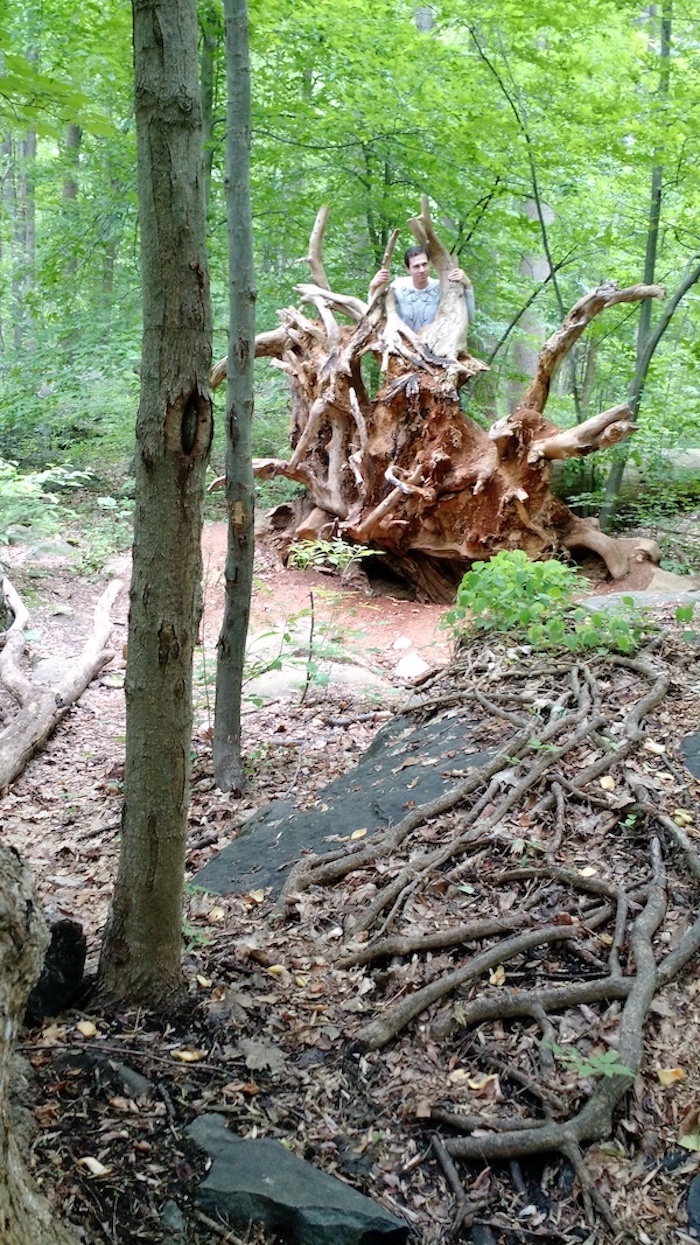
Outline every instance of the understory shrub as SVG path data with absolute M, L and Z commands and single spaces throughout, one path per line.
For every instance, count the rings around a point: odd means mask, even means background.
M 63 466 L 52 466 L 43 471 L 21 472 L 17 463 L 0 459 L 0 543 L 8 543 L 10 531 L 16 524 L 28 529 L 36 536 L 55 532 L 70 512 L 61 502 L 59 492 L 77 488 L 84 484 L 88 477 L 86 472 Z
M 502 551 L 488 562 L 476 561 L 463 578 L 457 590 L 455 605 L 443 618 L 443 625 L 451 630 L 457 643 L 464 645 L 480 633 L 489 632 L 510 636 L 539 650 L 562 649 L 574 652 L 600 651 L 635 652 L 653 627 L 646 613 L 636 607 L 633 597 L 624 597 L 617 608 L 592 610 L 575 601 L 581 590 L 580 576 L 575 569 L 554 559 L 534 562 L 522 550 Z

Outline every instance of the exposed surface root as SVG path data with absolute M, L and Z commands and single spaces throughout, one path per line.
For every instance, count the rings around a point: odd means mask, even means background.
M 620 1105 L 631 1097 L 628 1113 L 635 1110 L 637 1080 L 645 1067 L 645 1036 L 657 999 L 695 958 L 700 944 L 700 920 L 694 920 L 700 876 L 693 780 L 665 754 L 671 745 L 664 728 L 669 697 L 677 696 L 670 650 L 682 641 L 667 637 L 636 659 L 594 656 L 586 663 L 542 660 L 525 650 L 471 651 L 409 702 L 417 720 L 449 714 L 464 736 L 466 753 L 498 746 L 488 765 L 463 773 L 453 752 L 442 759 L 461 780 L 440 800 L 408 808 L 403 820 L 375 837 L 299 864 L 285 890 L 286 913 L 306 926 L 330 908 L 336 910 L 334 972 L 347 973 L 361 1001 L 349 1048 L 368 1070 L 391 1049 L 424 1049 L 424 1058 L 446 1061 L 449 1081 L 412 1107 L 445 1130 L 430 1143 L 457 1205 L 451 1233 L 477 1220 L 468 1179 L 454 1164 L 500 1164 L 558 1153 L 572 1167 L 587 1222 L 622 1240 L 630 1228 L 584 1151 L 615 1136 L 618 1148 L 631 1143 L 616 1132 Z M 687 728 L 699 725 L 697 705 Z

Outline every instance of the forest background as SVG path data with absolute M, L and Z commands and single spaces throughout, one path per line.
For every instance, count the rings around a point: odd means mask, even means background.
M 438 229 L 475 286 L 478 310 L 469 347 L 492 368 L 468 396 L 470 416 L 488 422 L 507 413 L 523 388 L 537 348 L 582 293 L 608 278 L 628 286 L 643 279 L 664 284 L 671 298 L 699 263 L 700 30 L 688 3 L 641 6 L 631 0 L 501 2 L 454 0 L 427 7 L 396 0 L 252 1 L 250 8 L 253 102 L 252 190 L 259 330 L 274 327 L 276 309 L 294 301 L 293 286 L 305 277 L 309 233 L 319 205 L 332 205 L 323 255 L 332 289 L 364 295 L 392 228 L 416 212 L 421 192 L 429 192 Z M 0 275 L 0 489 L 3 531 L 20 517 L 47 523 L 47 508 L 12 507 L 21 476 L 54 465 L 92 471 L 91 488 L 105 514 L 104 543 L 129 543 L 128 477 L 139 383 L 140 287 L 130 9 L 118 2 L 74 4 L 67 0 L 38 5 L 9 0 L 0 45 L 1 198 Z M 667 448 L 697 446 L 700 390 L 697 287 L 689 286 L 654 354 L 645 385 L 633 455 L 646 463 L 648 483 L 637 509 L 663 508 L 666 480 L 658 455 Z M 639 327 L 640 310 L 622 306 L 593 326 L 559 381 L 547 413 L 564 427 L 622 400 L 630 387 L 641 340 L 663 317 L 663 305 L 645 304 L 652 323 Z M 222 11 L 216 0 L 202 0 L 200 11 L 202 100 L 205 120 L 208 228 L 214 311 L 214 357 L 226 354 L 227 297 L 224 192 L 225 84 Z M 284 378 L 264 360 L 256 364 L 254 453 L 276 456 L 287 444 L 287 397 Z M 586 505 L 599 496 L 616 450 L 571 466 Z M 260 486 L 263 505 L 295 486 L 280 481 Z M 225 456 L 221 417 L 211 463 L 217 474 Z

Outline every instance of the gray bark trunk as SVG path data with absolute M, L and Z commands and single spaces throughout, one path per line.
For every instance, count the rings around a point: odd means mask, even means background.
M 652 335 L 651 324 L 652 307 L 648 305 L 641 305 L 637 336 L 635 373 L 630 389 L 628 402 L 636 422 L 641 404 L 650 363 L 661 335 Z M 652 171 L 643 282 L 653 284 L 655 276 L 662 205 L 663 174 L 662 153 L 657 150 Z M 658 94 L 662 108 L 668 97 L 670 83 L 671 61 L 672 15 L 673 9 L 672 0 L 664 0 L 661 18 L 659 60 L 659 83 Z M 606 485 L 604 501 L 598 519 L 604 531 L 608 528 L 615 514 L 628 452 L 623 452 L 612 466 Z
M 210 197 L 213 160 L 215 81 L 216 58 L 222 34 L 219 0 L 210 0 L 203 8 L 200 19 L 202 34 L 201 67 L 201 90 L 203 129 L 204 171 L 205 214 L 208 210 Z
M 197 634 L 204 482 L 212 435 L 212 415 L 208 381 L 211 363 L 211 314 L 205 241 L 201 113 L 198 76 L 196 0 L 133 0 L 136 99 L 144 320 L 140 402 L 137 425 L 136 500 L 126 689 L 127 731 L 123 829 L 118 877 L 100 960 L 99 987 L 101 994 L 164 1008 L 177 1001 L 182 993 L 181 952 L 182 900 L 190 770 L 192 656 Z
M 229 296 L 230 300 L 226 475 L 227 481 L 228 547 L 225 574 L 225 608 L 218 648 L 215 724 L 213 751 L 215 780 L 222 791 L 243 791 L 244 784 L 240 735 L 241 700 L 244 658 L 252 587 L 254 543 L 254 487 L 251 434 L 253 406 L 253 369 L 255 353 L 255 298 L 249 174 L 250 127 L 250 75 L 247 0 L 225 0 L 225 29 L 228 93 L 227 120 L 227 200 L 229 227 Z
M 49 1203 L 32 1184 L 16 1139 L 8 1090 L 12 1075 L 15 1037 L 22 1022 L 29 994 L 39 975 L 45 950 L 49 940 L 48 929 L 36 897 L 29 871 L 14 850 L 0 843 L 0 1241 L 5 1245 L 76 1245 L 77 1239 L 70 1230 L 54 1220 Z

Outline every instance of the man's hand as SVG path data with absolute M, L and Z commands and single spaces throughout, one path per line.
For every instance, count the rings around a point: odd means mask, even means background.
M 463 284 L 468 284 L 468 279 L 462 268 L 453 268 L 448 274 L 448 280 L 452 282 L 460 282 Z
M 382 268 L 373 277 L 369 287 L 369 291 L 370 299 L 383 286 L 389 283 L 390 279 L 390 273 L 388 269 Z

